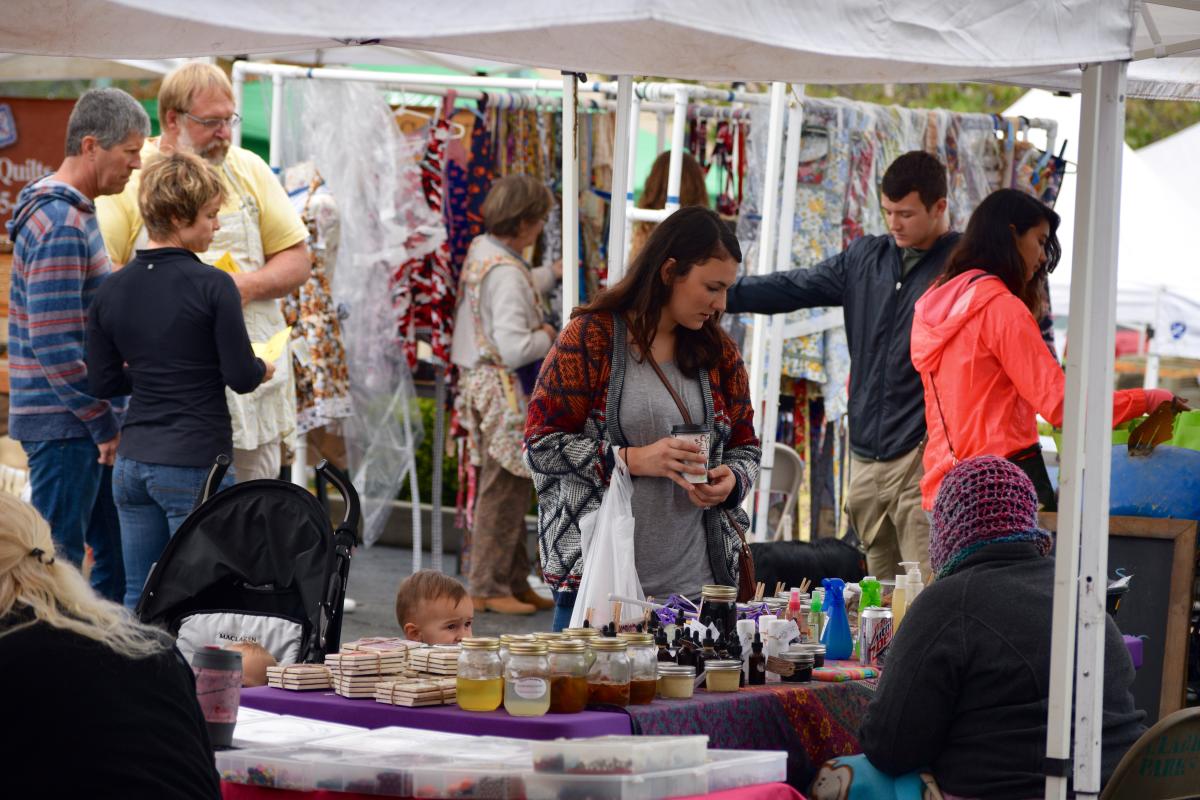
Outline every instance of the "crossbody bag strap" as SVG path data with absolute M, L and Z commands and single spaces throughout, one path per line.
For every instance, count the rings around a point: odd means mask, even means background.
M 645 360 L 652 368 L 669 393 L 676 404 L 686 424 L 692 424 L 691 416 L 681 398 L 647 348 L 643 355 Z M 739 537 L 744 547 L 747 545 L 745 533 L 734 517 L 728 510 L 722 509 L 724 515 Z
M 952 457 L 953 463 L 957 465 L 958 461 L 957 455 L 953 446 L 945 419 L 940 400 L 940 395 L 936 386 L 936 381 L 931 371 L 930 376 L 930 383 L 933 388 L 940 421 L 942 425 L 948 448 Z

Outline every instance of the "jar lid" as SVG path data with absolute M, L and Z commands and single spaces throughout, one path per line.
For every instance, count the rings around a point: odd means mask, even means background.
M 577 653 L 581 654 L 586 652 L 587 646 L 583 640 L 562 638 L 548 643 L 550 653 Z
M 814 655 L 810 652 L 785 651 L 779 657 L 800 667 L 812 667 L 815 662 Z
M 682 665 L 663 663 L 658 665 L 658 675 L 661 677 L 680 677 L 695 678 L 696 672 L 695 666 L 689 665 Z
M 566 638 L 565 634 L 552 632 L 537 632 L 533 634 L 534 640 L 541 641 L 551 642 Z
M 634 633 L 622 633 L 618 635 L 618 638 L 625 641 L 631 646 L 653 645 L 655 643 L 653 635 L 646 633 Z
M 567 628 L 563 630 L 563 633 L 573 638 L 588 638 L 599 637 L 600 633 L 597 629 L 589 627 L 579 627 L 575 628 Z
M 517 641 L 509 644 L 509 649 L 510 655 L 524 655 L 537 656 L 546 655 L 548 651 L 547 644 L 543 642 L 531 641 Z
M 814 654 L 823 654 L 827 651 L 825 645 L 813 642 L 811 643 L 802 643 L 794 645 L 790 648 L 788 652 L 806 652 Z
M 737 587 L 733 586 L 717 585 L 704 585 L 702 588 L 702 598 L 714 600 L 735 600 L 737 595 Z
M 693 424 L 681 424 L 673 425 L 671 431 L 672 436 L 684 434 L 689 434 L 710 433 L 712 429 L 710 425 L 691 423 Z
M 489 637 L 472 637 L 463 639 L 461 643 L 462 648 L 468 650 L 498 650 L 500 646 L 500 642 L 498 639 Z
M 707 660 L 705 663 L 705 671 L 712 671 L 723 672 L 732 671 L 740 671 L 743 663 L 739 660 Z
M 597 651 L 604 651 L 623 652 L 627 650 L 627 642 L 621 639 L 605 637 L 597 637 L 588 643 L 592 650 Z
M 510 645 L 515 642 L 531 642 L 535 641 L 535 636 L 528 634 L 502 634 L 499 638 L 500 645 Z

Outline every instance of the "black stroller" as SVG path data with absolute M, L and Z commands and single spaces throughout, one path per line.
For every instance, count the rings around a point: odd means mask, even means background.
M 321 662 L 325 654 L 339 651 L 347 576 L 360 522 L 359 498 L 343 472 L 324 461 L 316 466 L 318 480 L 331 482 L 345 499 L 346 517 L 331 533 L 328 513 L 319 501 L 301 487 L 280 480 L 253 480 L 214 494 L 230 465 L 229 457 L 220 456 L 207 478 L 200 502 L 176 532 L 149 574 L 135 613 L 141 621 L 168 629 L 186 658 L 205 645 L 252 641 L 264 646 L 281 664 Z

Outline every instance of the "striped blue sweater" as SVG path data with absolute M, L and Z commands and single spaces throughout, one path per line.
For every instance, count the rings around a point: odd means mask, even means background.
M 68 184 L 42 178 L 21 191 L 12 221 L 8 223 L 9 238 L 14 242 L 9 318 L 10 436 L 19 441 L 38 441 L 88 437 L 98 444 L 112 439 L 119 432 L 119 419 L 112 403 L 90 396 L 85 361 L 85 325 L 87 311 L 99 286 L 112 271 L 95 215 L 95 204 Z

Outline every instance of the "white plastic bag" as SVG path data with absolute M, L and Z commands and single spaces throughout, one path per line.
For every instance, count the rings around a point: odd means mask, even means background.
M 584 567 L 570 623 L 572 627 L 582 627 L 589 607 L 593 610 L 590 626 L 598 629 L 612 621 L 612 603 L 609 599 L 610 594 L 643 601 L 644 597 L 636 570 L 634 545 L 635 525 L 632 513 L 632 484 L 627 466 L 618 453 L 609 486 L 598 509 L 579 520 Z M 621 611 L 621 622 L 631 624 L 641 619 L 643 609 L 624 604 Z

